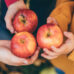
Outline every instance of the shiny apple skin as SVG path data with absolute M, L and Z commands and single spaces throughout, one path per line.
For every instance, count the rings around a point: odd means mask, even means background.
M 50 24 L 52 23 L 49 24 L 45 24 L 41 26 L 38 30 L 37 35 L 37 42 L 40 47 L 43 48 L 51 49 L 51 46 L 59 47 L 63 42 L 63 34 L 61 30 L 56 24 Z M 48 35 L 49 33 L 49 37 Z
M 20 32 L 27 31 L 32 33 L 36 30 L 38 22 L 38 18 L 35 12 L 29 9 L 21 9 L 23 10 L 19 10 L 16 14 L 13 20 L 13 26 L 16 32 Z M 21 21 L 19 20 L 21 20 L 20 16 L 24 17 L 25 23 L 24 23 Z
M 16 34 L 15 34 L 12 39 L 11 42 L 11 49 L 12 53 L 19 57 L 23 58 L 27 58 L 33 55 L 36 49 L 36 42 L 35 38 L 31 33 L 27 32 L 21 32 Z

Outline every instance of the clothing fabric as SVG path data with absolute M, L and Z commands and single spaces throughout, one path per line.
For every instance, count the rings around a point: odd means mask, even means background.
M 19 0 L 5 0 L 5 2 L 7 6 L 7 7 L 13 3 Z
M 50 16 L 55 18 L 58 23 L 59 27 L 61 28 L 63 32 L 66 31 L 71 31 L 73 34 L 74 30 L 73 24 L 74 26 L 74 23 L 71 22 L 74 21 L 73 17 L 74 17 L 73 15 L 74 15 L 73 9 L 74 5 L 74 1 L 69 1 L 67 2 L 62 3 L 55 8 L 51 13 Z M 52 60 L 50 60 L 51 63 L 58 68 L 59 68 L 65 72 L 67 74 L 74 74 L 74 51 L 73 49 L 72 53 L 71 53 L 68 55 L 61 55 L 58 57 Z M 70 27 L 71 26 L 72 26 L 72 28 Z M 70 56 L 70 57 L 69 58 L 69 56 Z M 73 20 L 72 20 L 72 19 L 73 19 Z M 69 25 L 70 24 L 70 26 Z

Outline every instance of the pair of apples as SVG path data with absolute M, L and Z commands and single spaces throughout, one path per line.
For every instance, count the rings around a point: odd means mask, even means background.
M 23 58 L 27 58 L 33 55 L 37 47 L 37 43 L 38 43 L 38 47 L 39 46 L 42 48 L 46 48 L 50 49 L 51 46 L 59 47 L 62 43 L 63 41 L 63 35 L 61 29 L 55 24 L 50 23 L 48 24 L 43 25 L 38 29 L 37 36 L 37 41 L 36 40 L 32 33 L 36 30 L 38 22 L 38 18 L 36 14 L 36 13 L 31 10 L 27 9 L 23 9 L 23 10 L 18 11 L 15 16 L 13 22 L 13 26 L 16 32 L 17 32 L 13 37 L 11 41 L 11 49 L 12 53 L 13 53 L 17 56 Z

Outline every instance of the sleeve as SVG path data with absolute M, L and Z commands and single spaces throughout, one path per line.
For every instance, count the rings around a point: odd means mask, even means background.
M 72 23 L 71 24 L 70 30 L 74 35 L 74 15 L 73 13 Z M 74 49 L 72 52 L 68 57 L 68 59 L 69 59 L 73 61 L 74 61 Z
M 70 30 L 72 33 L 74 33 L 74 13 L 72 18 L 72 13 L 73 13 L 73 5 L 74 5 L 74 2 L 73 1 L 63 3 L 61 5 L 58 6 L 52 11 L 52 13 L 50 14 L 51 17 L 54 17 L 56 20 L 58 22 L 59 26 L 62 30 L 63 32 L 68 30 L 68 24 L 70 24 L 71 23 Z M 71 61 L 74 61 L 74 51 L 72 51 L 72 53 L 69 54 L 68 59 L 70 59 Z M 72 23 L 71 22 L 72 22 Z
M 56 0 L 56 7 L 61 4 L 65 2 L 71 1 L 69 0 Z
M 19 0 L 5 0 L 6 5 L 7 7 L 13 3 Z
M 62 4 L 61 4 L 58 6 L 51 12 L 50 17 L 54 17 L 58 23 L 59 27 L 61 28 L 63 32 L 68 30 L 68 24 L 70 24 L 71 20 L 71 10 L 69 6 L 65 3 L 64 3 Z
M 73 14 L 72 21 L 70 29 L 70 30 L 74 35 L 74 12 Z

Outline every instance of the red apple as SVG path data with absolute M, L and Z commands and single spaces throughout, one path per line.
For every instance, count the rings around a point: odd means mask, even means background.
M 27 58 L 33 55 L 36 49 L 36 41 L 34 37 L 31 33 L 27 32 L 22 32 L 15 34 L 12 39 L 11 42 L 11 49 L 12 53 L 13 53 L 17 56 L 23 58 Z
M 63 35 L 61 29 L 55 24 L 53 24 L 49 23 L 51 24 L 46 24 L 41 26 L 38 31 L 37 34 L 37 40 L 38 44 L 41 48 L 45 48 L 50 49 L 52 45 L 53 46 L 58 47 L 62 44 L 63 40 Z
M 33 32 L 34 32 L 37 26 L 38 22 L 38 18 L 35 12 L 29 9 L 23 9 L 19 11 L 18 11 L 15 16 L 13 20 L 13 26 L 16 32 L 20 32 L 27 31 L 32 33 Z

